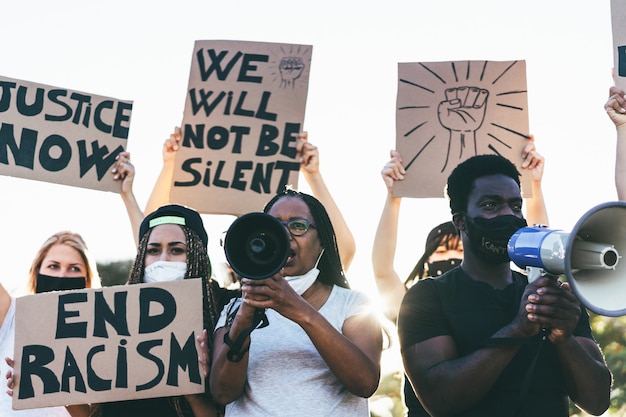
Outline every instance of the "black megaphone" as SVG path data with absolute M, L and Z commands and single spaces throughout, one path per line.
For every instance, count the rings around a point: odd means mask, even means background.
M 290 249 L 290 238 L 284 225 L 274 217 L 264 213 L 252 212 L 241 216 L 232 223 L 225 236 L 224 245 L 225 256 L 231 267 L 236 273 L 243 277 L 258 280 L 270 277 L 280 271 L 286 262 Z

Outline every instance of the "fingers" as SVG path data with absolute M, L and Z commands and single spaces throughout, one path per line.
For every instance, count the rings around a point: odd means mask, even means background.
M 528 313 L 528 320 L 551 328 L 564 329 L 572 332 L 580 316 L 580 304 L 577 298 L 571 291 L 568 284 L 561 285 L 559 282 L 551 278 L 542 278 L 539 280 L 549 280 L 553 282 L 540 282 L 536 291 L 528 295 L 528 302 L 525 308 Z
M 381 176 L 389 188 L 393 186 L 393 181 L 396 181 L 404 179 L 406 172 L 402 164 L 402 159 L 400 155 L 396 150 L 390 151 L 391 160 L 385 164 L 381 172 Z M 392 181 L 388 181 L 390 178 Z
M 126 151 L 119 153 L 116 157 L 116 161 L 111 172 L 114 174 L 114 180 L 124 179 L 130 175 L 130 176 L 134 175 L 134 167 L 130 161 L 130 153 Z
M 605 110 L 608 111 L 613 110 L 617 112 L 622 114 L 626 113 L 626 97 L 623 90 L 622 90 L 614 86 L 610 88 L 609 94 L 609 98 L 605 105 Z

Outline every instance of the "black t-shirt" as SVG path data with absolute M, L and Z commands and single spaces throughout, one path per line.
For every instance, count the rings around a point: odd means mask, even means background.
M 165 397 L 161 398 L 156 398 L 133 400 L 105 403 L 101 405 L 103 417 L 178 417 L 175 406 L 173 401 L 174 397 Z M 178 397 L 179 403 L 184 417 L 194 417 L 193 412 L 183 397 Z
M 527 277 L 513 271 L 513 283 L 502 289 L 495 289 L 488 284 L 471 279 L 461 268 L 457 268 L 435 279 L 429 278 L 419 281 L 408 291 L 403 300 L 398 319 L 398 331 L 402 351 L 415 344 L 439 336 L 449 336 L 453 338 L 460 358 L 478 349 L 497 331 L 510 323 L 517 314 L 524 289 L 527 284 Z M 503 371 L 491 390 L 479 404 L 458 416 L 470 417 L 505 416 L 512 413 L 520 397 L 522 383 L 540 346 L 540 352 L 534 367 L 529 391 L 525 399 L 519 416 L 546 416 L 555 417 L 568 415 L 568 402 L 564 379 L 554 347 L 549 341 L 542 342 L 540 333 L 532 343 L 525 344 Z M 574 335 L 593 339 L 589 323 L 588 314 L 583 307 Z M 405 388 L 405 393 L 409 416 L 425 415 L 422 407 L 415 405 L 416 399 L 407 381 Z

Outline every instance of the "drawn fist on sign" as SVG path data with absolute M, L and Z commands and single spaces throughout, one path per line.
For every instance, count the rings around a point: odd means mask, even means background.
M 294 87 L 295 81 L 301 76 L 303 72 L 305 67 L 304 63 L 300 57 L 283 57 L 280 62 L 279 69 L 281 77 L 281 87 Z
M 438 107 L 438 116 L 441 124 L 448 130 L 460 132 L 474 132 L 479 129 L 483 122 L 486 111 L 486 104 L 489 91 L 475 87 L 459 87 L 446 89 L 446 100 L 441 102 Z
M 476 132 L 481 126 L 485 117 L 487 106 L 486 104 L 489 93 L 486 89 L 475 87 L 464 87 L 466 86 L 445 89 L 446 100 L 440 102 L 438 106 L 438 118 L 442 126 L 451 132 L 448 147 L 448 152 L 442 172 L 446 169 L 453 142 L 460 142 L 459 158 L 463 156 L 463 151 L 466 145 L 466 134 L 471 136 L 473 140 L 474 150 L 474 154 L 477 154 Z

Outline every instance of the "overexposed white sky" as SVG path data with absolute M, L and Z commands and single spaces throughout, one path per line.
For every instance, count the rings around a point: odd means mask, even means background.
M 609 0 L 529 0 L 522 2 L 495 0 L 315 1 L 196 1 L 158 2 L 113 0 L 105 2 L 27 0 L 3 4 L 0 31 L 0 75 L 134 102 L 128 147 L 137 171 L 134 191 L 143 208 L 160 169 L 162 142 L 181 121 L 194 41 L 200 39 L 225 39 L 314 45 L 305 123 L 310 142 L 319 147 L 322 173 L 357 240 L 357 256 L 348 274 L 352 285 L 375 296 L 370 257 L 372 242 L 386 191 L 379 174 L 395 143 L 395 107 L 397 87 L 397 63 L 464 60 L 526 60 L 530 126 L 540 152 L 546 157 L 544 188 L 552 227 L 569 231 L 587 210 L 600 203 L 616 199 L 613 178 L 615 151 L 615 131 L 603 109 L 611 82 L 612 42 Z M 70 229 L 83 234 L 95 258 L 101 261 L 134 258 L 135 246 L 121 198 L 116 194 L 0 176 L 2 233 L 0 240 L 1 283 L 18 294 L 34 254 L 46 238 L 59 230 Z M 396 268 L 402 278 L 409 273 L 422 251 L 426 235 L 433 226 L 451 218 L 444 199 L 405 199 L 402 205 Z M 218 240 L 233 217 L 204 215 L 214 264 L 224 259 Z M 306 183 L 300 179 L 300 189 L 307 191 Z

